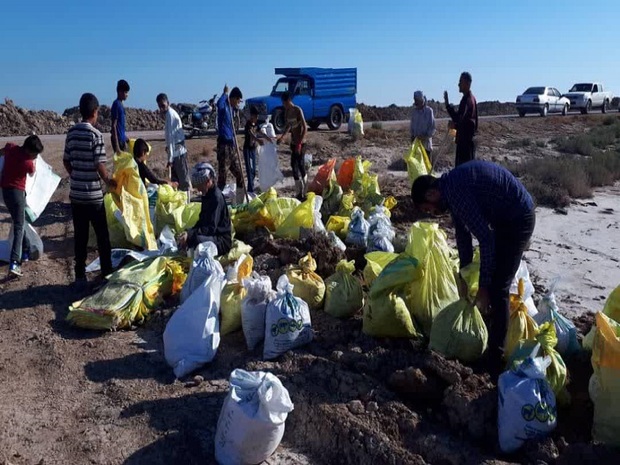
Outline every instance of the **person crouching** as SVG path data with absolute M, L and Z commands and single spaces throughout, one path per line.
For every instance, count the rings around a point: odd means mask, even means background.
M 192 184 L 202 195 L 200 215 L 196 225 L 180 235 L 178 241 L 180 248 L 195 248 L 198 244 L 209 241 L 217 245 L 218 255 L 226 255 L 232 247 L 232 229 L 229 211 L 224 197 L 221 190 L 217 187 L 214 168 L 208 163 L 203 162 L 195 165 L 192 170 L 191 177 Z

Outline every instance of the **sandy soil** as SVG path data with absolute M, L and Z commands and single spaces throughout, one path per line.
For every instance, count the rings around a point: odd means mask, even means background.
M 0 465 L 104 464 L 213 464 L 213 438 L 230 371 L 235 368 L 270 370 L 282 379 L 296 405 L 289 417 L 282 446 L 268 464 L 427 464 L 532 463 L 619 463 L 610 450 L 589 445 L 592 407 L 587 398 L 587 380 L 591 371 L 587 355 L 566 361 L 574 377 L 570 388 L 574 404 L 559 414 L 560 426 L 549 443 L 529 445 L 517 456 L 502 456 L 497 452 L 495 425 L 497 394 L 487 375 L 429 353 L 418 342 L 374 339 L 361 334 L 361 316 L 340 322 L 318 311 L 311 314 L 317 339 L 308 346 L 271 362 L 263 362 L 258 351 L 247 353 L 241 332 L 225 337 L 215 361 L 198 372 L 206 381 L 199 383 L 175 381 L 163 357 L 162 333 L 172 309 L 161 309 L 142 329 L 101 334 L 70 327 L 65 321 L 69 303 L 80 298 L 71 288 L 73 231 L 68 202 L 68 185 L 64 179 L 47 209 L 35 225 L 47 249 L 42 259 L 24 265 L 24 279 L 0 282 L 0 423 Z M 539 208 L 535 238 L 527 258 L 539 286 L 544 288 L 557 273 L 564 277 L 558 297 L 565 313 L 580 316 L 580 331 L 588 331 L 592 316 L 583 312 L 599 310 L 602 300 L 620 281 L 618 262 L 618 187 L 597 194 L 594 205 L 580 200 L 563 215 Z M 373 160 L 384 193 L 395 195 L 400 202 L 393 217 L 398 230 L 404 233 L 416 217 L 408 206 L 406 173 L 394 169 L 408 144 L 406 129 L 392 128 L 388 131 L 368 129 L 364 140 L 352 141 L 348 135 L 317 131 L 309 135 L 309 151 L 313 153 L 315 166 L 332 157 L 343 158 L 359 154 Z M 479 153 L 484 158 L 498 160 L 531 156 L 531 151 L 557 157 L 547 146 L 507 150 L 508 141 L 525 137 L 545 142 L 557 136 L 583 131 L 597 119 L 572 117 L 489 120 L 481 128 Z M 213 138 L 188 141 L 192 160 L 205 159 L 215 163 Z M 62 175 L 62 141 L 50 137 L 43 157 Z M 151 165 L 163 175 L 163 142 L 154 138 Z M 284 193 L 292 191 L 287 151 L 283 148 L 280 162 L 287 180 L 277 187 Z M 0 209 L 0 237 L 6 237 L 10 224 L 5 209 Z M 452 146 L 436 165 L 446 169 L 450 164 Z M 441 224 L 450 229 L 449 219 L 441 219 Z

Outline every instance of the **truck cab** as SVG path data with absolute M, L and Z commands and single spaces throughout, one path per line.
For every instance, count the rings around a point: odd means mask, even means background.
M 321 123 L 326 122 L 331 130 L 337 130 L 345 120 L 345 110 L 356 106 L 357 74 L 356 68 L 337 69 L 331 68 L 275 68 L 275 74 L 285 76 L 278 79 L 272 89 L 270 96 L 256 97 L 246 100 L 246 112 L 250 106 L 255 106 L 259 111 L 261 119 L 266 119 L 269 115 L 277 133 L 283 132 L 285 126 L 284 111 L 281 101 L 281 95 L 287 91 L 291 94 L 294 104 L 300 107 L 308 124 L 311 129 L 317 129 Z

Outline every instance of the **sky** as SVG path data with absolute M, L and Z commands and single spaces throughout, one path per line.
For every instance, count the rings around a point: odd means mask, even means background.
M 245 98 L 268 94 L 276 79 L 274 67 L 358 67 L 358 102 L 374 105 L 411 105 L 414 90 L 423 90 L 429 99 L 440 100 L 445 89 L 454 103 L 459 101 L 457 84 L 460 73 L 466 70 L 473 75 L 472 89 L 478 100 L 512 101 L 529 86 L 548 85 L 565 92 L 577 81 L 598 81 L 620 96 L 620 54 L 617 49 L 620 9 L 620 0 L 560 1 L 532 0 L 383 0 L 278 2 L 274 1 L 132 1 L 36 0 L 19 2 L 3 2 L 0 29 L 0 96 L 12 99 L 17 105 L 32 109 L 62 110 L 77 105 L 82 92 L 93 92 L 103 104 L 112 105 L 117 79 L 126 79 L 132 88 L 126 106 L 155 109 L 155 95 L 165 91 L 173 102 L 196 102 L 221 92 L 225 84 L 240 87 Z

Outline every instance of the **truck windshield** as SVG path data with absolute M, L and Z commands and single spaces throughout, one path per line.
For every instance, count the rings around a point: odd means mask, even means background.
M 284 80 L 279 80 L 274 87 L 272 93 L 272 95 L 277 95 L 281 94 L 286 91 L 293 92 L 295 86 L 295 82 L 294 81 Z
M 575 84 L 570 90 L 569 92 L 590 92 L 592 89 L 593 84 Z

